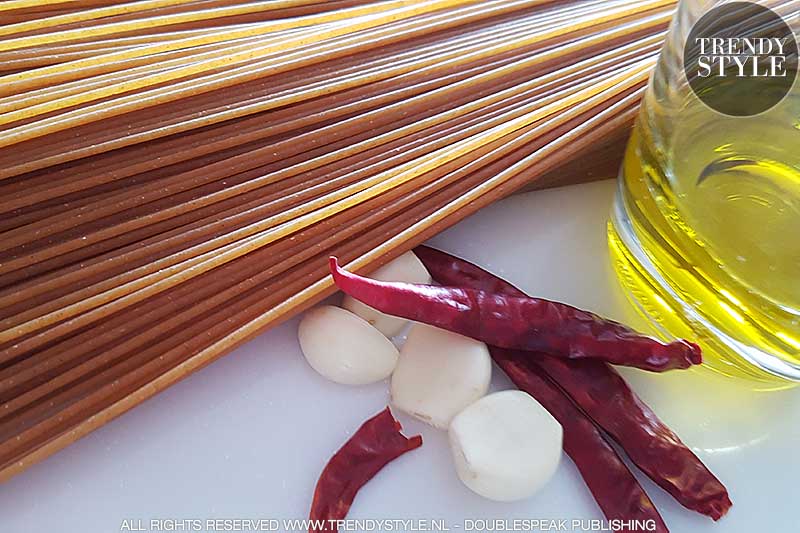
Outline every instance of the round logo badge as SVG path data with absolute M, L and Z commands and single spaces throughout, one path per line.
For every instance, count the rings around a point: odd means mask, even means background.
M 787 95 L 796 80 L 798 66 L 798 42 L 791 28 L 777 13 L 763 6 L 750 2 L 729 2 L 711 9 L 693 26 L 684 49 L 684 70 L 694 94 L 707 106 L 722 114 L 739 117 L 756 115 L 771 109 Z

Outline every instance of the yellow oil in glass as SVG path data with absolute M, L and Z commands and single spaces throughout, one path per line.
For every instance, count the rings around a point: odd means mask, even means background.
M 697 339 L 704 349 L 707 366 L 726 375 L 747 376 L 768 382 L 800 375 L 800 97 L 795 90 L 778 105 L 762 115 L 743 118 L 721 116 L 698 101 L 675 110 L 660 107 L 653 97 L 646 97 L 621 170 L 620 193 L 609 230 L 611 253 L 620 278 L 639 308 L 667 334 Z

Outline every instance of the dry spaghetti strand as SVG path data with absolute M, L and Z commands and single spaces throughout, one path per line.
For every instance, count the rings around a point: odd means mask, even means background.
M 329 0 L 144 0 L 123 3 L 100 0 L 13 0 L 0 3 L 0 346 L 0 479 L 7 479 L 332 292 L 325 261 L 333 253 L 351 268 L 369 271 L 484 206 L 522 187 L 577 182 L 615 166 L 674 6 L 674 0 Z

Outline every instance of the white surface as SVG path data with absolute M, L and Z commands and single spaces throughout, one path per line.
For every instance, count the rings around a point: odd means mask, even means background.
M 271 331 L 0 487 L 0 532 L 5 533 L 105 533 L 119 531 L 123 519 L 140 519 L 146 527 L 150 519 L 262 518 L 305 518 L 317 476 L 328 458 L 363 420 L 381 410 L 389 400 L 385 382 L 357 388 L 328 383 L 305 364 L 296 339 L 297 319 Z M 800 532 L 796 487 L 800 478 L 800 392 L 753 393 L 744 384 L 718 380 L 703 373 L 676 372 L 659 376 L 627 371 L 636 389 L 728 485 L 735 507 L 719 524 L 683 509 L 650 482 L 643 483 L 674 533 Z M 612 182 L 519 196 L 490 207 L 434 239 L 432 243 L 488 267 L 533 294 L 555 298 L 639 325 L 617 287 L 606 252 L 605 225 L 613 192 Z M 387 467 L 357 497 L 350 518 L 445 518 L 452 530 L 466 519 L 517 518 L 586 519 L 602 517 L 570 460 L 563 460 L 552 482 L 532 499 L 507 505 L 486 501 L 462 486 L 453 469 L 446 434 L 399 414 L 408 434 L 422 432 L 426 444 Z M 510 388 L 500 372 L 494 372 L 494 389 Z

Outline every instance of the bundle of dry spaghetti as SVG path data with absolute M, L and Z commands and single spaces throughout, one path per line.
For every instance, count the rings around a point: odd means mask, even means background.
M 331 293 L 326 258 L 334 253 L 353 269 L 368 271 L 493 201 L 529 183 L 558 183 L 562 172 L 598 168 L 608 147 L 625 136 L 674 7 L 671 0 L 269 0 L 143 0 L 127 3 L 98 0 L 10 0 L 0 4 L 0 478 L 6 478 L 83 435 L 264 330 Z

